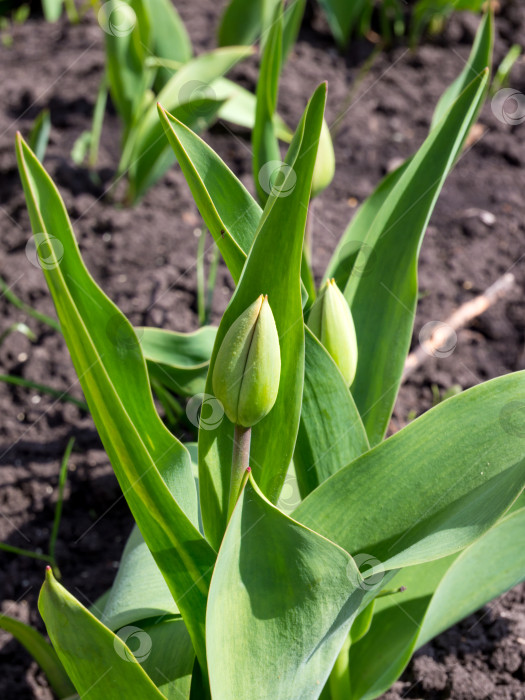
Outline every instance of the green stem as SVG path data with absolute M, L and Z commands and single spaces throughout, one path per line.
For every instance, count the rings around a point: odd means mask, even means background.
M 348 634 L 331 672 L 328 683 L 332 700 L 348 700 L 351 696 L 351 692 L 349 667 L 350 633 Z
M 251 433 L 251 428 L 246 428 L 239 425 L 235 425 L 234 430 L 234 440 L 230 486 L 228 513 L 228 522 L 232 514 L 238 499 L 245 485 L 249 464 Z

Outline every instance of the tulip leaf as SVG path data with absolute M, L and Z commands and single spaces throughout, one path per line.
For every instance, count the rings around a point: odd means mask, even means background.
M 176 111 L 183 121 L 188 123 L 194 128 L 202 128 L 211 122 L 224 102 L 216 99 L 210 84 L 214 80 L 230 70 L 235 64 L 253 52 L 250 47 L 230 47 L 213 51 L 199 56 L 182 65 L 164 86 L 156 99 L 170 111 Z M 120 167 L 126 165 L 130 183 L 128 197 L 131 201 L 136 201 L 146 190 L 169 166 L 173 161 L 173 156 L 163 136 L 163 128 L 158 119 L 156 105 L 152 102 L 140 119 L 131 135 L 132 145 L 129 154 L 129 165 L 125 159 Z
M 366 4 L 366 0 L 355 0 L 351 3 L 346 0 L 319 0 L 320 4 L 324 11 L 333 35 L 340 48 L 344 48 L 348 42 L 352 30 L 359 19 Z
M 186 126 L 167 112 L 159 104 L 159 115 L 169 141 L 187 181 L 194 199 L 207 227 L 215 240 L 235 282 L 239 280 L 248 252 L 252 244 L 263 211 L 239 180 L 212 149 Z
M 192 57 L 192 48 L 190 39 L 186 29 L 173 3 L 169 0 L 148 0 L 148 8 L 151 20 L 152 32 L 152 43 L 151 50 L 154 55 L 162 58 L 183 63 L 188 62 Z M 156 78 L 155 87 L 161 87 L 169 81 L 172 72 L 161 67 Z
M 408 166 L 410 161 L 408 160 L 398 168 L 387 175 L 373 192 L 361 205 L 345 230 L 332 256 L 323 278 L 328 279 L 334 278 L 341 291 L 345 289 L 352 274 L 358 276 L 365 273 L 363 263 L 369 257 L 374 257 L 373 249 L 365 243 L 366 237 L 378 212 Z M 357 256 L 361 251 L 360 267 L 354 270 L 354 266 Z M 372 274 L 367 269 L 366 274 Z
M 345 290 L 345 296 L 352 310 L 356 331 L 359 358 L 356 377 L 351 389 L 366 428 L 371 445 L 378 444 L 385 434 L 401 379 L 404 364 L 410 344 L 418 293 L 417 276 L 417 261 L 422 240 L 432 211 L 442 186 L 467 136 L 470 125 L 481 105 L 487 81 L 487 70 L 467 87 L 440 123 L 433 130 L 401 175 L 383 203 L 365 238 L 364 245 L 358 252 L 354 267 L 360 274 L 351 274 Z M 377 342 L 377 328 L 381 328 L 381 343 Z
M 374 255 L 373 249 L 364 244 L 367 233 L 381 207 L 409 165 L 410 159 L 407 159 L 401 166 L 386 176 L 371 195 L 361 205 L 342 236 L 326 270 L 325 278 L 335 278 L 340 289 L 345 289 L 358 253 L 364 247 L 360 263 Z M 480 24 L 469 60 L 459 77 L 442 95 L 435 109 L 432 121 L 432 128 L 437 124 L 474 77 L 483 71 L 484 67 L 491 66 L 493 37 L 493 17 L 490 11 Z M 353 273 L 358 276 L 365 271 L 360 268 Z M 369 275 L 373 268 L 373 262 L 365 272 Z
M 140 640 L 141 632 L 149 637 L 148 645 L 151 651 L 141 663 L 142 668 L 148 674 L 163 696 L 169 700 L 189 700 L 195 659 L 195 655 L 189 635 L 182 619 L 178 617 L 174 618 L 147 620 L 132 626 L 131 639 L 136 638 Z M 120 630 L 119 635 L 124 631 Z
M 311 331 L 305 327 L 305 375 L 299 432 L 294 454 L 294 462 L 301 493 L 304 497 L 340 469 L 369 449 L 367 437 L 361 419 L 351 395 L 338 368 L 328 353 Z
M 39 599 L 39 609 L 45 623 L 49 636 L 60 659 L 80 696 L 85 697 L 88 693 L 93 700 L 119 700 L 123 696 L 132 700 L 159 700 L 164 697 L 137 661 L 131 650 L 122 640 L 99 621 L 55 580 L 49 566 Z M 151 640 L 143 636 L 139 641 L 142 649 L 150 648 Z
M 235 124 L 252 130 L 255 122 L 256 98 L 254 94 L 241 86 L 226 78 L 219 78 L 212 82 L 211 86 L 217 100 L 223 101 L 223 105 L 219 108 L 218 118 L 231 122 Z M 291 141 L 293 134 L 277 112 L 273 116 L 273 122 L 276 135 L 281 140 L 287 143 Z
M 101 621 L 110 629 L 114 630 L 137 621 L 152 617 L 162 617 L 166 615 L 177 615 L 179 611 L 165 581 L 138 528 L 135 526 L 126 544 L 115 580 L 107 596 Z
M 147 362 L 149 375 L 156 379 L 176 393 L 183 396 L 192 396 L 204 391 L 205 382 L 214 342 L 216 337 L 217 329 L 211 326 L 206 326 L 193 333 L 180 333 L 172 331 L 154 328 L 144 327 L 136 329 L 142 351 Z
M 135 332 L 125 317 L 96 284 L 83 264 L 63 201 L 48 175 L 22 138 L 17 136 L 17 154 L 20 173 L 42 267 L 56 307 L 60 324 L 95 424 L 130 508 L 184 618 L 201 663 L 205 669 L 204 622 L 208 585 L 216 554 L 199 532 L 196 490 L 189 455 L 186 449 L 164 426 L 154 407 L 145 364 Z
M 288 168 L 283 190 L 288 196 L 279 196 L 274 192 L 268 201 L 239 283 L 220 324 L 208 374 L 206 392 L 212 395 L 212 373 L 219 347 L 230 326 L 261 294 L 267 294 L 278 331 L 281 355 L 281 375 L 276 403 L 268 415 L 252 428 L 250 463 L 263 492 L 273 503 L 277 500 L 292 458 L 298 429 L 304 370 L 304 327 L 302 311 L 300 274 L 302 247 L 312 176 L 325 102 L 326 87 L 323 83 L 315 92 L 306 109 L 290 147 L 286 160 Z M 232 454 L 233 426 L 225 416 L 220 424 L 199 431 L 199 475 L 201 508 L 205 532 L 213 546 L 219 547 L 226 524 Z
M 467 87 L 471 81 L 487 67 L 491 67 L 494 38 L 494 22 L 493 11 L 489 8 L 480 23 L 468 61 L 458 77 L 445 91 L 437 104 L 433 115 L 431 129 L 437 126 L 456 100 Z
M 12 635 L 30 654 L 44 672 L 53 690 L 60 699 L 70 697 L 74 692 L 74 688 L 64 668 L 55 651 L 45 638 L 34 628 L 3 613 L 0 617 L 0 628 Z
M 281 0 L 251 0 L 247 2 L 243 0 L 231 0 L 222 16 L 218 34 L 219 46 L 226 46 L 240 44 L 248 45 L 256 43 L 260 39 L 262 44 L 266 43 L 268 35 L 271 30 L 271 23 L 277 6 Z M 285 61 L 296 40 L 304 13 L 306 0 L 292 0 L 284 8 L 283 42 L 282 61 Z
M 253 175 L 259 202 L 264 205 L 267 200 L 273 186 L 279 186 L 279 182 L 274 184 L 271 179 L 280 168 L 281 163 L 279 146 L 274 127 L 273 118 L 276 111 L 281 65 L 283 27 L 283 6 L 281 0 L 276 5 L 275 16 L 268 33 L 262 54 L 256 93 L 256 111 L 254 128 L 252 132 Z M 268 165 L 272 166 L 267 175 Z
M 360 575 L 351 557 L 340 548 L 289 518 L 266 500 L 252 479 L 239 500 L 225 535 L 211 582 L 206 628 L 211 693 L 214 700 L 262 700 L 267 697 L 288 700 L 318 697 L 365 594 Z
M 151 83 L 153 72 L 144 68 L 151 37 L 151 19 L 148 11 L 147 0 L 131 0 L 124 2 L 110 0 L 101 6 L 98 15 L 98 20 L 104 35 L 106 51 L 106 68 L 110 93 L 114 104 L 125 125 L 126 131 L 130 128 L 137 116 L 137 111 L 144 98 L 144 94 Z
M 378 560 L 381 571 L 417 564 L 446 556 L 466 547 L 494 524 L 512 504 L 525 486 L 525 443 L 513 430 L 511 419 L 513 402 L 522 396 L 525 389 L 525 372 L 518 372 L 489 381 L 451 398 L 432 409 L 387 440 L 348 465 L 322 484 L 303 501 L 293 513 L 293 517 L 341 546 L 354 556 L 363 553 Z
M 370 631 L 350 650 L 350 675 L 352 679 L 353 700 L 371 700 L 387 690 L 402 672 L 413 652 L 435 636 L 525 579 L 525 552 L 522 541 L 522 534 L 525 527 L 525 508 L 521 508 L 500 521 L 484 535 L 459 554 L 405 569 L 398 573 L 391 583 L 395 586 L 406 586 L 404 594 L 377 599 Z

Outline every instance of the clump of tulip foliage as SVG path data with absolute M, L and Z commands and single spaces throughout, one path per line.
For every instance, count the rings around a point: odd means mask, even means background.
M 525 445 L 518 419 L 525 388 L 525 373 L 518 372 L 481 384 L 440 404 L 384 441 L 409 346 L 417 300 L 417 258 L 427 223 L 443 182 L 458 157 L 485 96 L 492 43 L 492 17 L 484 17 L 468 67 L 440 100 L 429 135 L 419 150 L 365 201 L 345 232 L 317 293 L 303 244 L 314 168 L 326 187 L 333 153 L 318 152 L 327 86 L 317 87 L 298 125 L 276 185 L 262 182 L 261 207 L 219 157 L 190 129 L 159 106 L 159 118 L 205 222 L 237 286 L 218 328 L 186 336 L 156 329 L 135 330 L 94 281 L 84 265 L 63 202 L 47 173 L 21 137 L 16 141 L 20 172 L 34 232 L 39 236 L 44 272 L 90 411 L 137 525 L 127 543 L 113 587 L 89 610 L 47 572 L 38 605 L 53 645 L 39 658 L 60 698 L 77 695 L 98 700 L 176 698 L 226 700 L 364 699 L 377 697 L 396 680 L 417 647 L 523 578 L 525 555 L 520 536 L 524 526 Z M 197 443 L 183 444 L 165 427 L 155 408 L 149 383 L 154 380 L 184 396 L 200 394 L 202 405 Z M 255 160 L 264 157 L 277 81 L 264 80 L 258 86 L 258 113 L 253 137 Z M 260 76 L 266 75 L 280 47 L 279 20 L 265 46 Z

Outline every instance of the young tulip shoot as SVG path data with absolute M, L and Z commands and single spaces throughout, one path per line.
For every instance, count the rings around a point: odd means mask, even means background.
M 248 307 L 230 327 L 223 340 L 216 358 L 212 380 L 215 395 L 222 403 L 227 416 L 232 423 L 247 428 L 252 427 L 268 414 L 274 405 L 278 392 L 281 367 L 279 340 L 274 318 L 266 296 L 260 295 L 256 301 Z
M 339 289 L 333 278 L 321 288 L 317 302 L 313 306 L 308 321 L 308 326 L 321 342 L 329 353 L 341 372 L 348 386 L 352 385 L 356 372 L 358 355 L 355 329 L 351 312 L 344 296 Z

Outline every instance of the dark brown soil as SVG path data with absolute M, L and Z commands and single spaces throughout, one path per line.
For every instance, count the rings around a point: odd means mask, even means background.
M 134 322 L 188 331 L 197 327 L 195 259 L 199 218 L 181 173 L 173 168 L 133 211 L 117 208 L 103 196 L 119 154 L 119 122 L 109 108 L 103 133 L 97 186 L 69 157 L 72 144 L 89 123 L 104 61 L 101 31 L 93 17 L 74 27 L 64 21 L 52 26 L 37 18 L 13 29 L 14 46 L 0 49 L 3 81 L 0 102 L 0 190 L 1 274 L 22 298 L 46 313 L 54 313 L 41 271 L 30 264 L 24 252 L 30 228 L 16 168 L 13 144 L 16 128 L 27 134 L 36 115 L 44 106 L 51 109 L 52 135 L 45 162 L 66 200 L 87 265 L 102 287 Z M 525 210 L 525 125 L 510 126 L 497 120 L 487 104 L 480 119 L 486 134 L 461 160 L 447 182 L 431 222 L 421 254 L 420 299 L 415 333 L 428 321 L 445 320 L 458 305 L 482 291 L 506 271 L 512 271 L 518 280 L 512 293 L 460 334 L 454 354 L 444 359 L 430 359 L 403 385 L 391 427 L 394 431 L 432 405 L 432 383 L 443 392 L 455 383 L 465 388 L 492 377 L 524 368 Z M 0 384 L 0 539 L 14 546 L 46 550 L 52 521 L 60 459 L 70 436 L 76 437 L 57 552 L 65 585 L 86 604 L 110 586 L 132 520 L 90 419 L 77 408 L 27 390 Z M 342 120 L 336 146 L 338 165 L 334 185 L 315 203 L 315 273 L 321 277 L 330 253 L 355 209 L 390 166 L 413 152 L 424 138 L 438 96 L 463 67 L 477 24 L 471 16 L 455 16 L 442 37 L 412 52 L 401 46 L 380 57 L 359 87 Z M 525 698 L 525 588 L 518 587 L 423 648 L 386 699 L 416 698 L 468 700 Z M 359 41 L 343 57 L 337 53 L 322 21 L 317 18 L 306 25 L 285 69 L 280 104 L 281 114 L 294 126 L 310 94 L 320 80 L 329 81 L 328 122 L 337 118 L 370 47 Z M 82 396 L 63 340 L 0 298 L 1 332 L 15 321 L 27 321 L 39 338 L 35 345 L 19 334 L 12 334 L 0 348 L 0 372 L 16 374 Z M 42 626 L 35 606 L 44 568 L 41 562 L 0 553 L 0 611 Z M 23 700 L 52 698 L 43 677 L 17 644 L 0 631 L 0 698 Z M 179 0 L 177 4 L 198 51 L 213 47 L 213 32 L 223 0 Z M 252 189 L 249 138 L 228 125 L 217 125 L 207 139 Z M 518 1 L 504 3 L 497 24 L 496 63 L 513 43 L 525 43 L 525 7 Z M 225 271 L 221 268 L 214 303 L 214 321 L 219 319 L 233 288 Z M 236 69 L 235 78 L 252 88 L 258 71 L 254 60 Z M 512 86 L 525 93 L 525 64 L 522 60 L 512 71 Z

